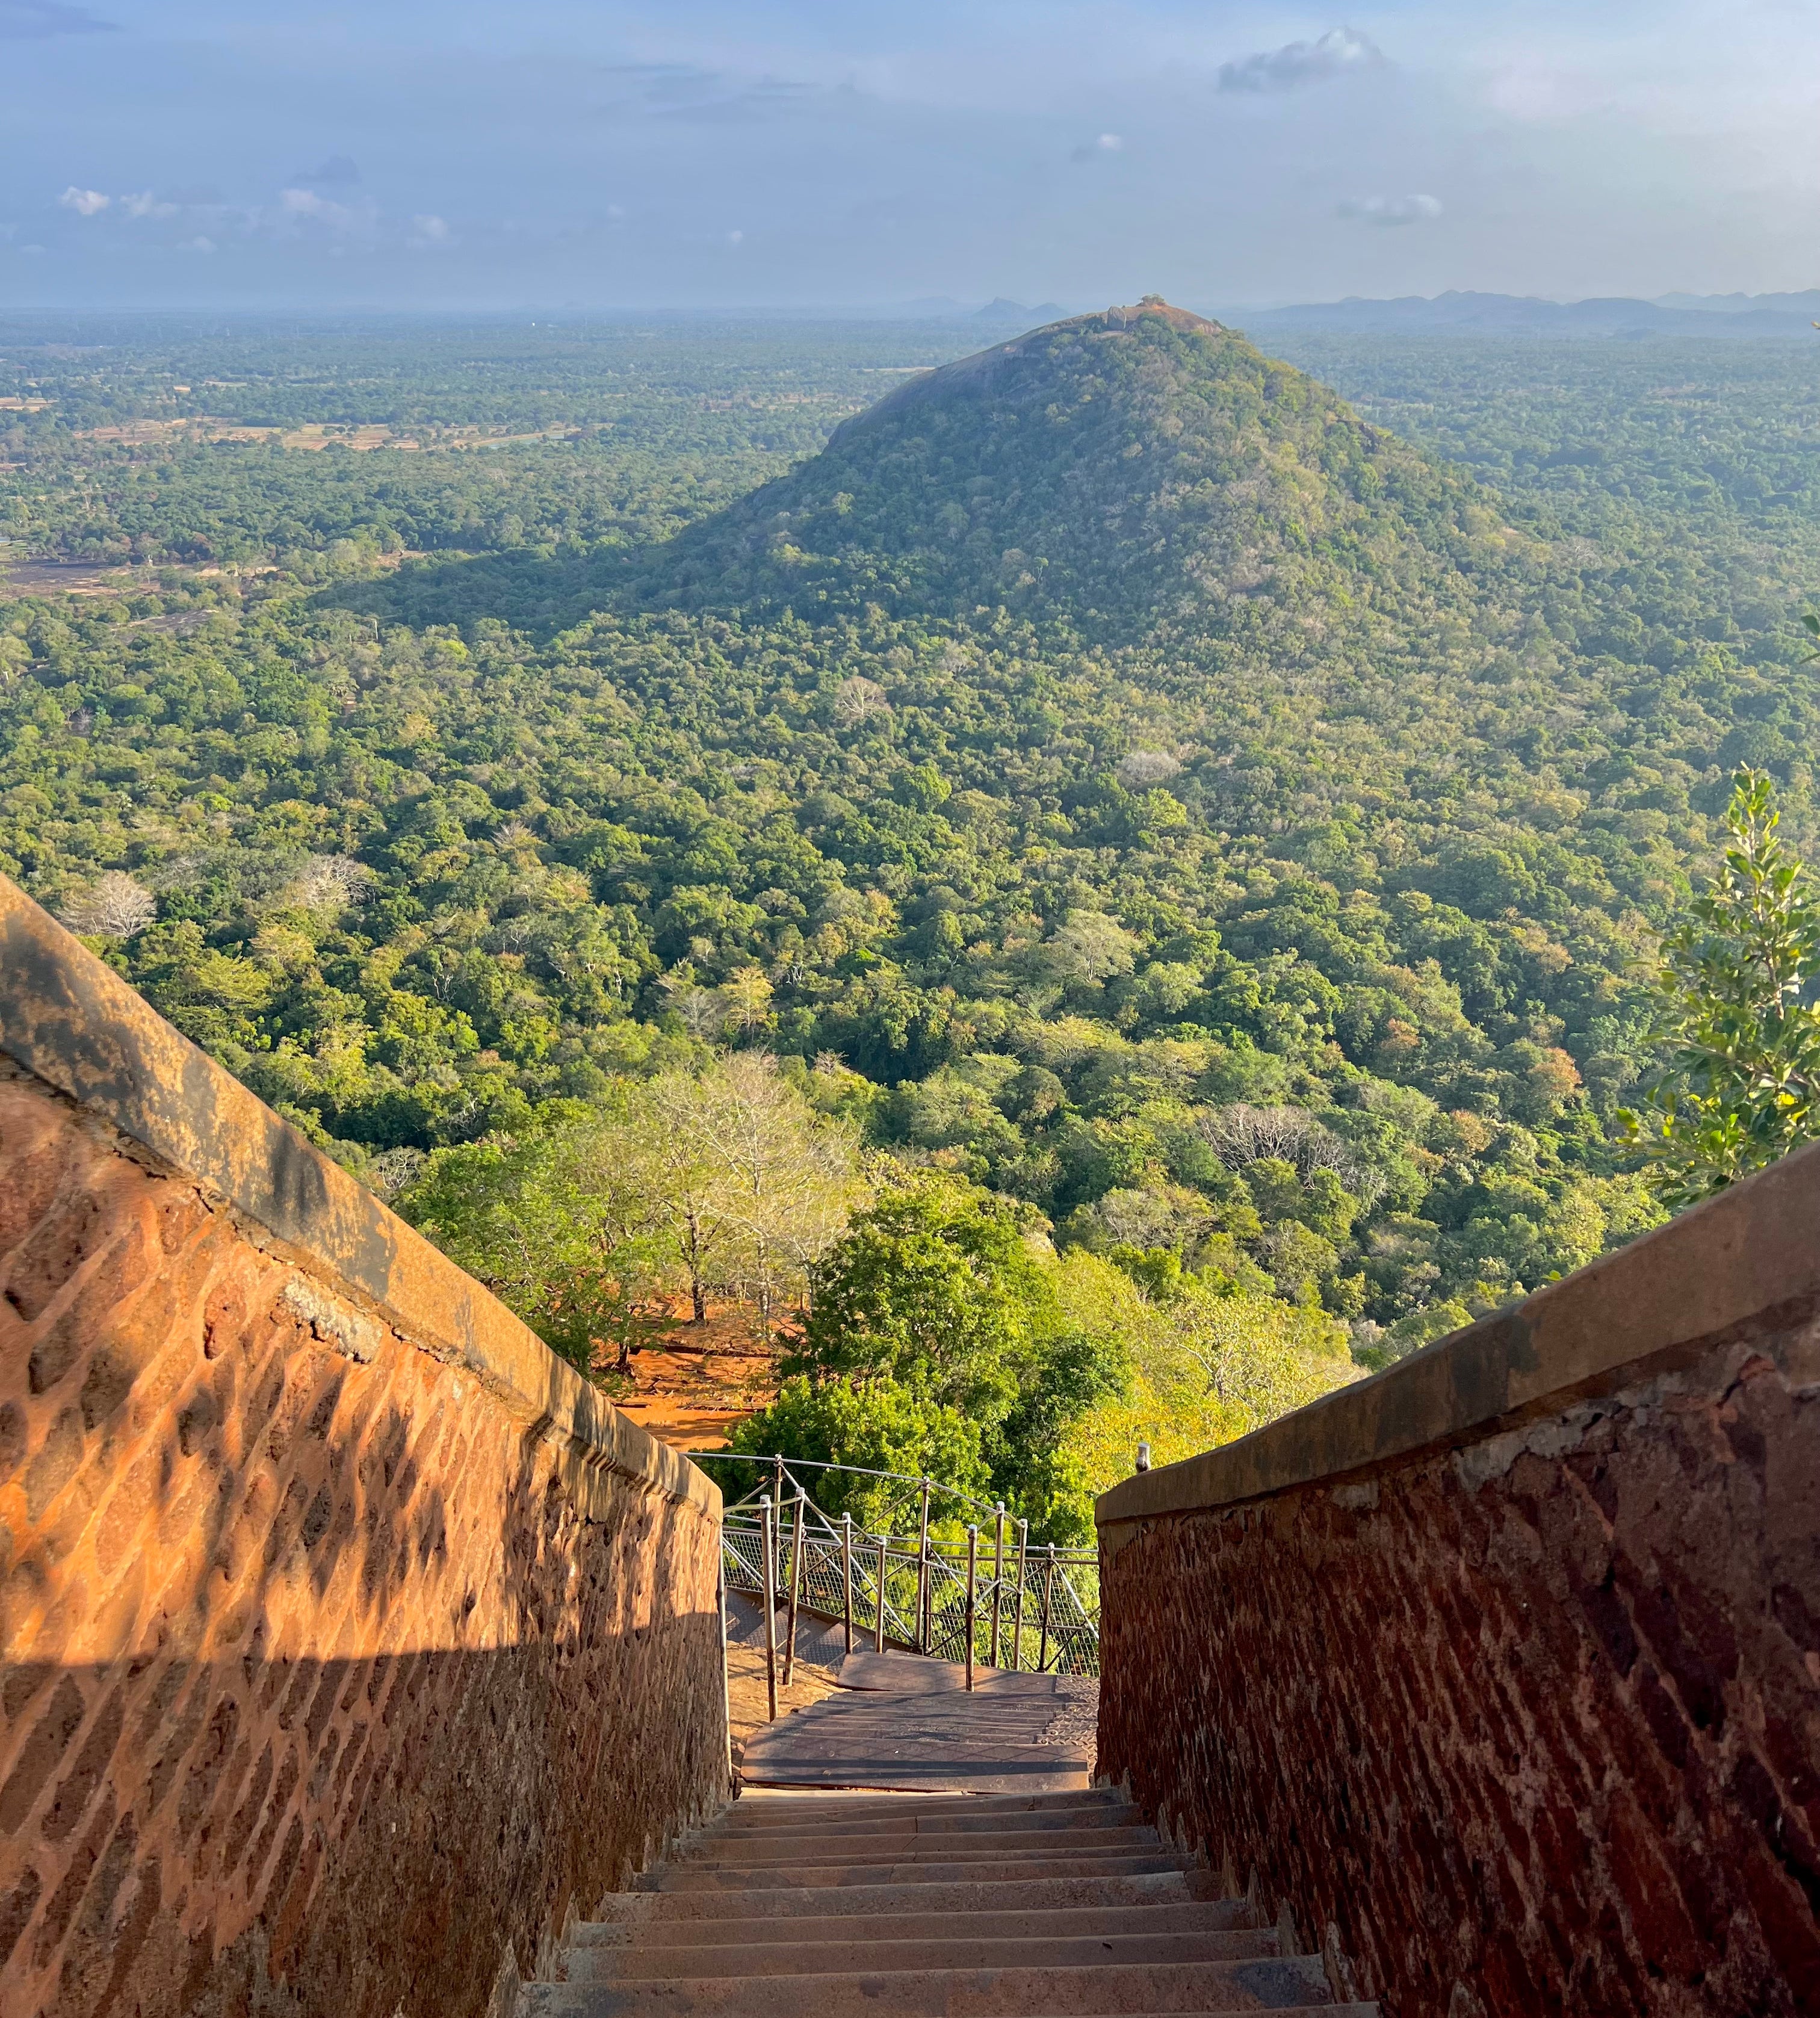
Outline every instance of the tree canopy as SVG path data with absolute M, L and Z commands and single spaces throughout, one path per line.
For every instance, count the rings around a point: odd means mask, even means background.
M 1620 1137 L 1662 1029 L 1655 951 L 1710 865 L 1738 768 L 1774 779 L 1782 838 L 1811 849 L 1820 674 L 1795 608 L 1820 573 L 1811 356 L 1772 345 L 1416 345 L 1301 338 L 1294 366 L 1210 326 L 1150 314 L 1066 324 L 993 363 L 939 372 L 834 436 L 885 387 L 975 341 L 926 326 L 216 332 L 109 323 L 91 345 L 9 323 L 0 500 L 0 863 L 212 1054 L 576 1352 L 639 1344 L 660 1297 L 738 1295 L 783 1330 L 846 1224 L 859 1161 L 948 1193 L 957 1230 L 853 1222 L 958 1295 L 983 1340 L 999 1320 L 1052 1354 L 1037 1387 L 979 1371 L 1000 1427 L 975 1422 L 913 1310 L 854 1301 L 853 1377 L 792 1376 L 845 1447 L 971 1448 L 984 1477 L 1034 1506 L 1051 1488 L 1012 1473 L 1015 1445 L 1084 1477 L 1166 1402 L 1207 1435 L 1333 1372 L 1409 1349 L 1655 1224 L 1668 1204 Z M 1121 1391 L 1076 1406 L 1098 1375 L 1094 1308 L 1114 1322 Z M 1238 1322 L 1262 1355 L 1241 1379 L 1214 1335 Z

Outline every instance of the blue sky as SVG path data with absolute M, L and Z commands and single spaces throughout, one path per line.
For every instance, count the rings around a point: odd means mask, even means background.
M 1809 0 L 1456 0 L 1348 10 L 1174 0 L 664 0 L 664 4 L 370 0 L 360 6 L 196 0 L 0 0 L 0 305 L 136 303 L 519 306 L 888 304 L 932 296 L 1087 304 L 1155 290 L 1203 309 L 1468 287 L 1554 295 L 1781 290 L 1820 284 L 1820 7 Z

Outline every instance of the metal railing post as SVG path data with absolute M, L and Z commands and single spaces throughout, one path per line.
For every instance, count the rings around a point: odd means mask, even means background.
M 925 1476 L 921 1481 L 921 1504 L 919 1537 L 917 1610 L 915 1644 L 919 1651 L 927 1654 L 930 1649 L 930 1582 L 928 1539 L 930 1497 L 932 1481 Z
M 978 1528 L 970 1524 L 967 1529 L 968 1542 L 967 1591 L 965 1611 L 967 1644 L 966 1654 L 966 1691 L 973 1693 L 975 1684 L 975 1644 L 977 1614 L 976 1586 Z
M 765 1561 L 763 1600 L 765 1612 L 769 1720 L 775 1722 L 777 1714 L 776 1635 L 776 1571 L 773 1501 L 769 1495 L 763 1495 L 760 1501 Z
M 1023 1633 L 1039 1628 L 1033 1667 L 1043 1673 L 1096 1673 L 1102 1646 L 1095 1557 L 1054 1543 L 1031 1544 L 1028 1520 L 1016 1517 L 1016 1535 L 1006 1535 L 1004 1502 L 983 1503 L 928 1477 L 892 1474 L 868 1467 L 809 1462 L 810 1469 L 909 1488 L 916 1498 L 915 1525 L 902 1535 L 856 1528 L 852 1514 L 822 1518 L 822 1535 L 810 1532 L 809 1495 L 781 1453 L 751 1457 L 764 1488 L 781 1478 L 797 1505 L 786 1556 L 784 1504 L 758 1486 L 729 1508 L 717 1584 L 729 1607 L 732 1592 L 753 1590 L 766 1598 L 767 1694 L 773 1694 L 775 1638 L 789 1628 L 781 1680 L 793 1687 L 796 1636 L 805 1613 L 841 1628 L 844 1647 L 888 1648 L 893 1637 L 909 1651 L 964 1665 L 952 1648 L 953 1632 L 971 1601 L 975 1683 L 982 1660 L 993 1673 L 1008 1655 L 1011 1672 L 1024 1672 Z M 990 1545 L 990 1568 L 975 1539 L 970 1588 L 956 1589 L 963 1573 L 960 1546 L 950 1557 L 935 1531 L 935 1495 L 939 1491 L 957 1500 L 957 1523 Z M 907 1573 L 896 1621 L 888 1612 L 892 1559 Z M 874 1618 L 866 1621 L 864 1581 L 876 1558 L 878 1575 Z M 1085 1565 L 1091 1587 L 1077 1589 L 1071 1579 L 1075 1565 Z M 763 1565 L 747 1559 L 747 1536 L 765 1550 Z M 730 1454 L 718 1451 L 687 1454 L 721 1461 Z M 839 1589 L 833 1589 L 838 1546 Z
M 792 1515 L 793 1526 L 787 1610 L 787 1628 L 784 1661 L 783 1683 L 787 1690 L 793 1677 L 802 1562 L 806 1494 L 799 1487 Z
M 1046 1673 L 1055 1564 L 1055 1544 L 1047 1544 L 1040 1605 L 1040 1625 L 1037 1673 Z
M 842 1515 L 843 1614 L 845 1651 L 849 1655 L 853 1650 L 852 1522 L 851 1514 L 848 1511 Z
M 737 1780 L 733 1759 L 730 1708 L 730 1678 L 729 1674 L 725 1550 L 723 1539 L 717 1585 L 717 1602 L 718 1609 L 722 1664 L 723 1698 L 723 1726 L 725 1738 L 725 1770 L 728 1788 L 737 1794 Z
M 1004 1549 L 1005 1509 L 1004 1502 L 998 1502 L 995 1506 L 996 1526 L 993 1575 L 990 1648 L 987 1665 L 996 1669 L 1000 1665 L 1000 1641 Z

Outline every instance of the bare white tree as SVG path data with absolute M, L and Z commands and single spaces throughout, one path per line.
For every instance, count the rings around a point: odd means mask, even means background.
M 856 1184 L 856 1145 L 850 1127 L 818 1116 L 779 1073 L 774 1060 L 763 1053 L 743 1052 L 726 1058 L 700 1076 L 667 1075 L 652 1086 L 659 1139 L 653 1147 L 666 1163 L 668 1185 L 676 1204 L 695 1316 L 700 1321 L 710 1289 L 732 1291 L 754 1302 L 767 1339 L 778 1299 L 804 1289 L 809 1265 L 840 1235 Z
M 344 855 L 310 854 L 283 895 L 287 903 L 309 910 L 343 910 L 360 903 L 376 879 L 371 869 Z
M 728 1004 L 719 991 L 704 987 L 689 977 L 673 975 L 664 976 L 660 983 L 668 1001 L 690 1034 L 703 1042 L 712 1042 L 722 1034 L 728 1018 Z
M 63 922 L 74 932 L 128 939 L 153 922 L 157 914 L 157 902 L 152 893 L 125 872 L 110 871 L 103 874 L 85 891 L 67 902 L 62 914 Z
M 389 1202 L 409 1185 L 424 1169 L 429 1159 L 422 1150 L 406 1145 L 382 1152 L 372 1159 L 367 1174 L 369 1187 L 382 1199 Z
M 836 721 L 842 726 L 855 726 L 876 714 L 891 711 L 885 689 L 871 680 L 857 674 L 842 680 L 834 691 L 832 709 Z
M 1286 1105 L 1265 1107 L 1239 1103 L 1205 1113 L 1196 1119 L 1196 1129 L 1224 1166 L 1236 1172 L 1261 1159 L 1272 1159 L 1292 1165 L 1304 1183 L 1319 1170 L 1330 1170 L 1348 1190 L 1369 1206 L 1383 1191 L 1383 1177 L 1359 1161 L 1349 1146 L 1305 1109 Z
M 1173 756 L 1164 751 L 1142 750 L 1131 751 L 1121 760 L 1114 772 L 1119 783 L 1131 790 L 1143 790 L 1166 783 L 1180 774 L 1183 765 Z

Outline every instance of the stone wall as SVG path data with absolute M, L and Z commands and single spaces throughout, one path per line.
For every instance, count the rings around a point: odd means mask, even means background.
M 0 2013 L 319 2013 L 324 2018 L 478 2018 L 581 1911 L 727 1797 L 725 1734 L 716 1593 L 719 1495 L 700 1474 L 624 1421 L 503 1309 L 192 1047 L 9 885 L 0 889 Z
M 1356 1987 L 1398 2018 L 1482 2018 L 1482 2014 L 1793 2014 L 1820 2009 L 1820 1149 L 1814 1148 L 1507 1313 L 1229 1447 L 1127 1481 L 1099 1503 L 1105 1564 L 1100 1764 L 1181 1839 L 1293 1911 L 1304 1934 L 1347 1958 Z

